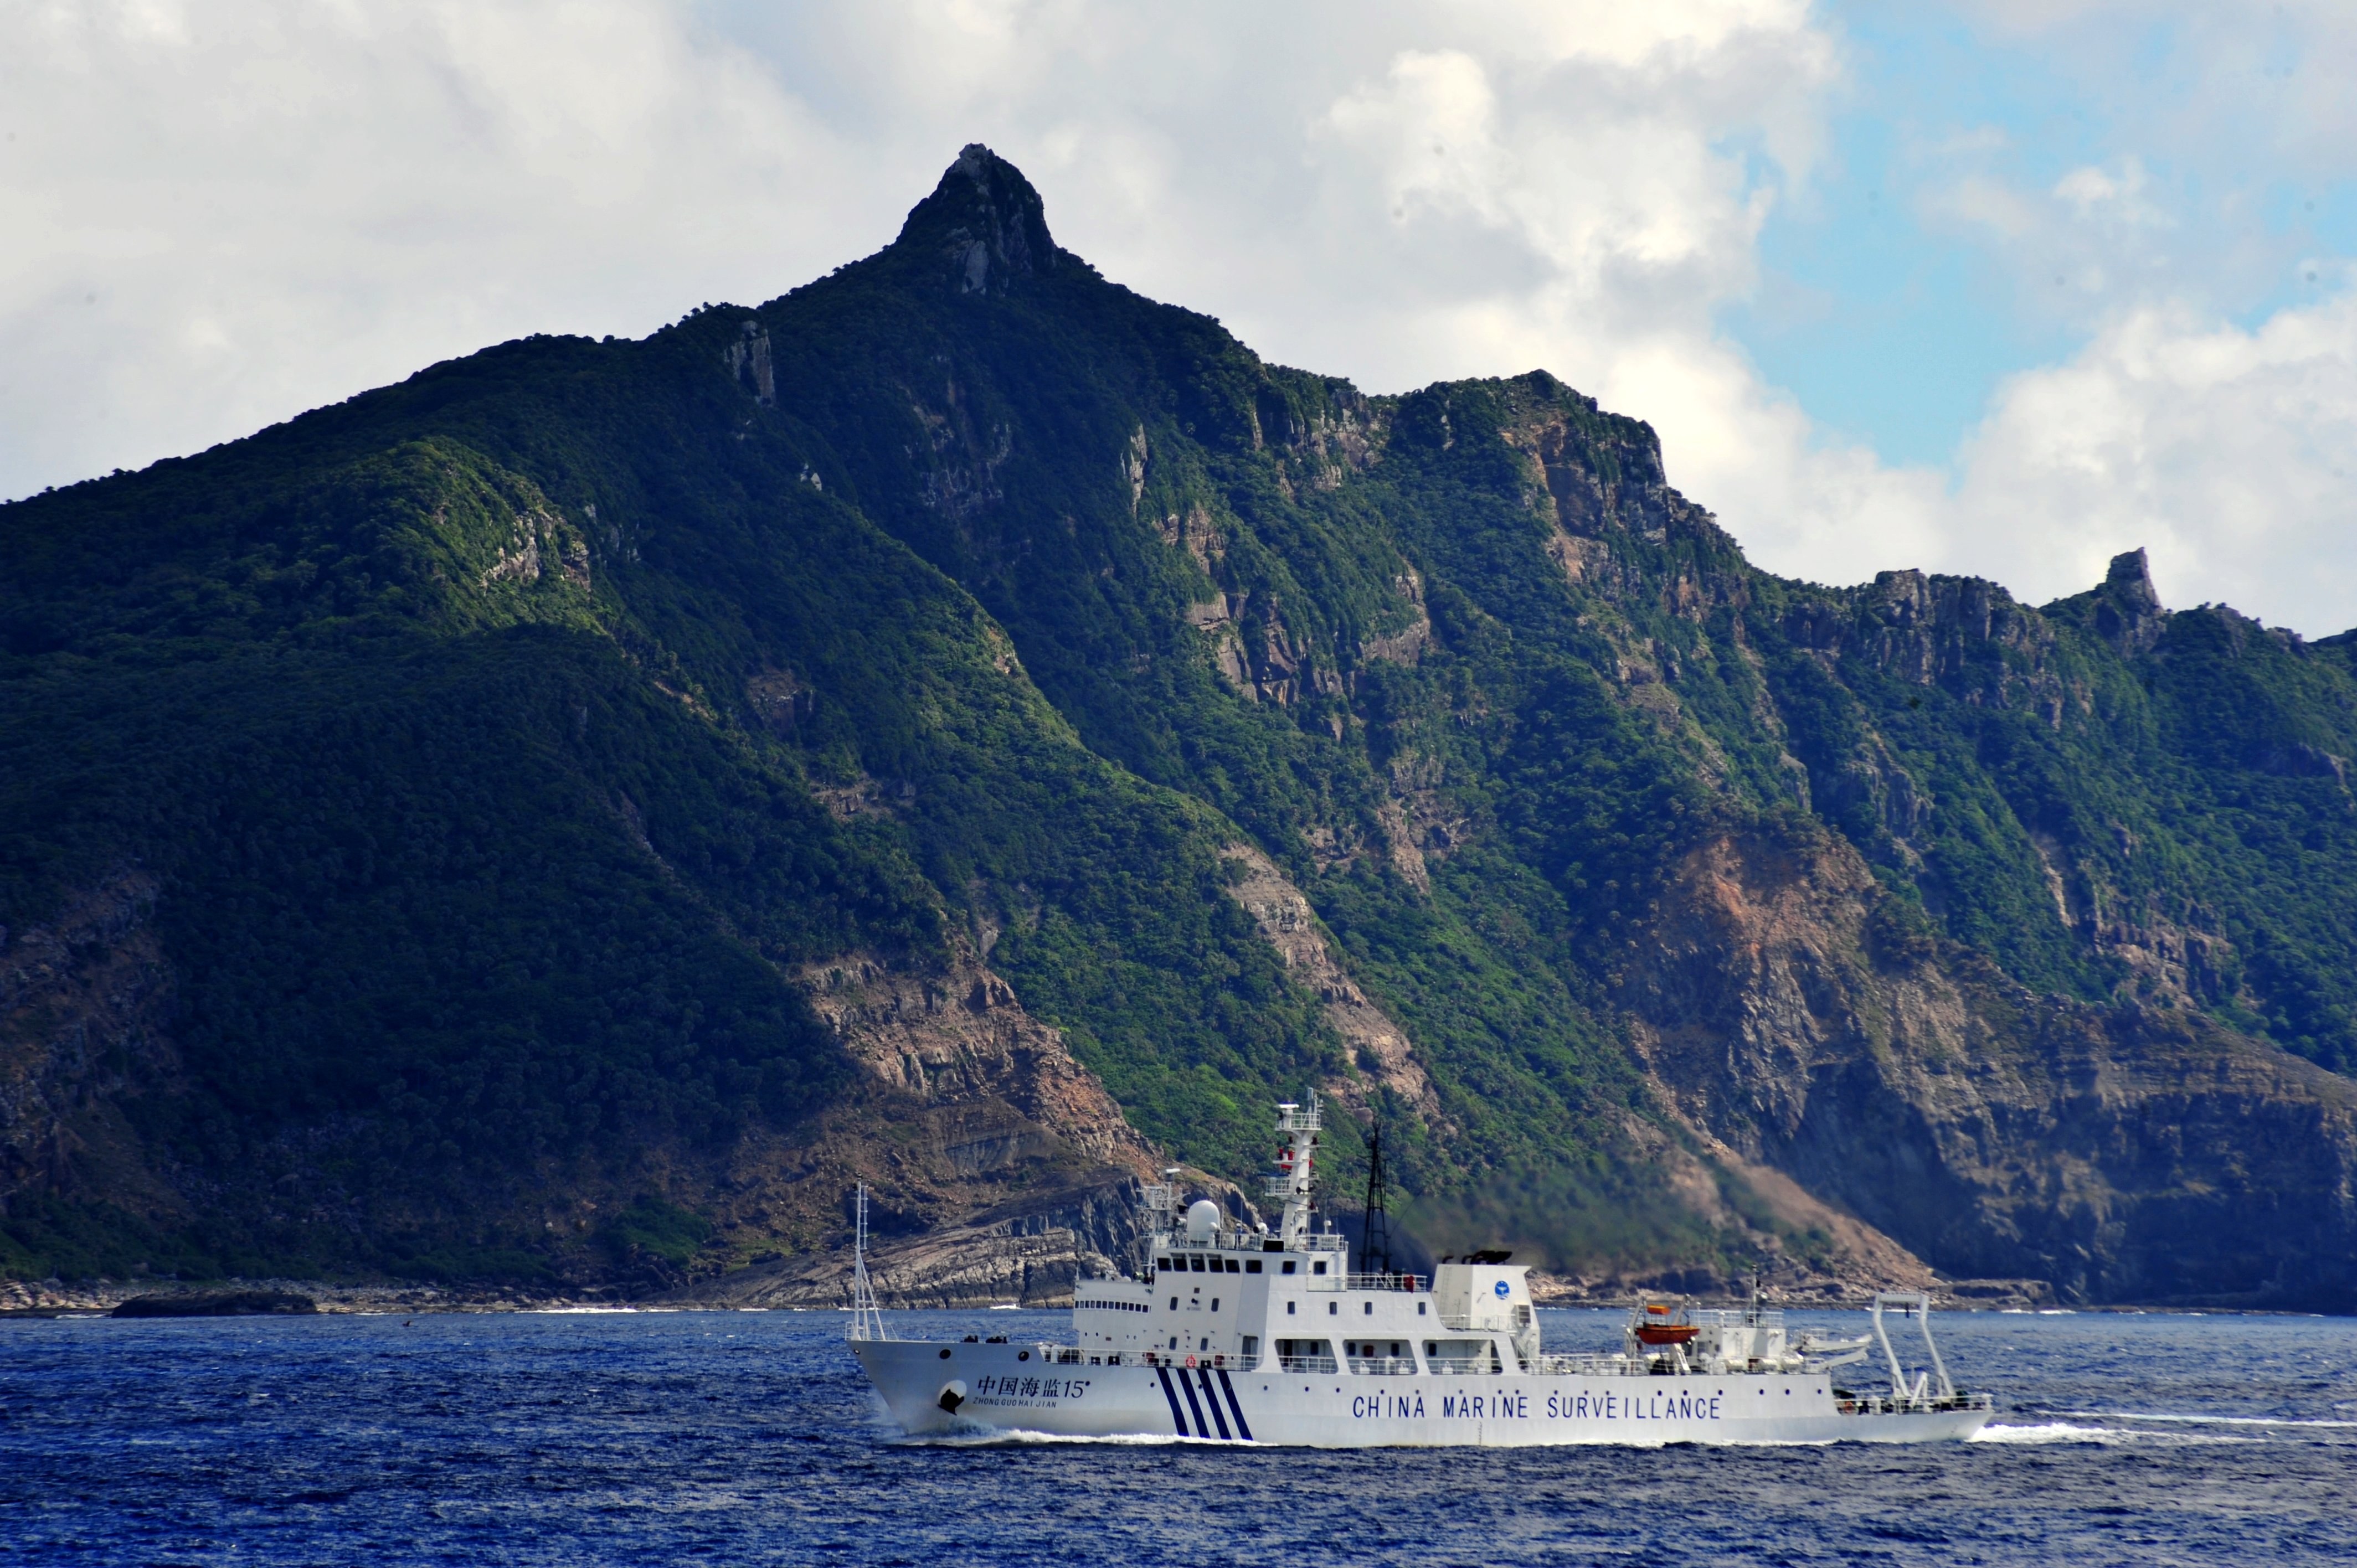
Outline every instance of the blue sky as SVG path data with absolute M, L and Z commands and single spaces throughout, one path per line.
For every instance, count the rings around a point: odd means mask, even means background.
M 2309 262 L 2357 256 L 2357 182 L 2311 170 L 2281 170 L 2265 146 L 2221 147 L 2196 167 L 2154 147 L 2147 131 L 2187 86 L 2189 39 L 2169 17 L 2115 17 L 2116 62 L 2104 91 L 2042 58 L 2041 40 L 1993 38 L 1955 12 L 1932 5 L 1859 4 L 1829 8 L 1844 40 L 1849 80 L 1832 96 L 1825 157 L 1775 209 L 1760 234 L 1761 281 L 1755 295 L 1727 304 L 1719 319 L 1772 384 L 1790 392 L 1830 435 L 1864 440 L 1891 464 L 1949 466 L 2007 375 L 2063 360 L 2088 341 L 2116 297 L 2042 270 L 2028 273 L 1997 234 L 1959 224 L 1939 209 L 1941 190 L 1967 173 L 1988 173 L 2025 191 L 2050 190 L 2072 170 L 2136 157 L 2155 203 L 2175 225 L 2164 264 L 2228 319 L 2248 327 L 2314 297 L 2321 274 Z M 2228 68 L 2287 78 L 2310 63 L 2295 29 L 2278 21 L 2256 59 Z M 2255 251 L 2268 265 L 2226 259 L 2233 250 Z

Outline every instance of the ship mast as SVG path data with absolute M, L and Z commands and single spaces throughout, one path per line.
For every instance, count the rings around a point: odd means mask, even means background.
M 1267 1179 L 1264 1196 L 1283 1200 L 1284 1206 L 1278 1232 L 1286 1250 L 1308 1251 L 1312 1211 L 1315 1154 L 1322 1122 L 1318 1099 L 1313 1089 L 1306 1111 L 1296 1102 L 1280 1103 L 1276 1130 L 1285 1139 L 1277 1158 L 1279 1174 Z
M 1367 1187 L 1363 1215 L 1360 1268 L 1363 1273 L 1388 1275 L 1393 1270 L 1388 1240 L 1388 1219 L 1385 1208 L 1387 1184 L 1382 1152 L 1380 1122 L 1371 1128 Z
M 865 1248 L 867 1233 L 868 1190 L 865 1183 L 856 1186 L 856 1203 L 855 1262 L 850 1321 L 845 1337 L 852 1340 L 879 1340 L 887 1338 L 880 1309 L 865 1261 Z

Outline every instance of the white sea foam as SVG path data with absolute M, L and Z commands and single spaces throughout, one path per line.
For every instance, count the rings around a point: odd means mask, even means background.
M 2108 1428 L 2082 1426 L 2059 1422 L 2023 1426 L 2007 1425 L 1993 1423 L 1984 1427 L 1967 1441 L 1979 1443 L 2047 1444 L 2055 1443 L 2097 1443 L 2124 1434 Z
M 1213 1446 L 1236 1447 L 1235 1443 L 1186 1436 L 1135 1434 L 1100 1435 L 1060 1434 L 1019 1429 L 1006 1429 L 936 1434 L 901 1439 L 901 1445 L 931 1446 L 1059 1445 L 1154 1446 L 1204 1444 Z
M 2253 1417 L 2128 1412 L 2073 1411 L 2060 1412 L 2067 1416 L 2179 1424 L 2266 1428 L 2273 1427 L 2357 1429 L 2357 1420 Z
M 1967 1441 L 2003 1444 L 2142 1444 L 2172 1446 L 2248 1444 L 2265 1442 L 2264 1436 L 2174 1431 L 2158 1432 L 2125 1426 L 2081 1425 L 2064 1420 L 2028 1425 L 1989 1424 Z

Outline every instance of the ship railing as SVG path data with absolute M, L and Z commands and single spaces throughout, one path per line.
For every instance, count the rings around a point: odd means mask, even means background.
M 1260 1366 L 1260 1358 L 1223 1353 L 1193 1353 L 1166 1350 L 1137 1351 L 1092 1351 L 1081 1354 L 1079 1364 L 1089 1366 L 1185 1369 L 1191 1366 L 1235 1371 L 1251 1370 Z M 1074 1364 L 1067 1359 L 1058 1364 Z
M 1313 1101 L 1307 1108 L 1297 1105 L 1280 1106 L 1276 1128 L 1277 1132 L 1322 1131 L 1322 1109 Z
M 1499 1374 L 1502 1369 L 1501 1364 L 1486 1350 L 1472 1356 L 1450 1357 L 1435 1356 L 1429 1359 L 1428 1367 L 1430 1373 L 1437 1376 L 1476 1376 Z
M 1280 1356 L 1278 1359 L 1280 1371 L 1294 1373 L 1331 1374 L 1338 1370 L 1338 1360 L 1332 1356 Z
M 1344 1288 L 1355 1290 L 1392 1291 L 1411 1293 L 1419 1292 L 1426 1287 L 1421 1276 L 1412 1273 L 1360 1273 L 1344 1276 Z
M 1867 1415 L 1960 1412 L 1993 1410 L 1993 1395 L 1959 1391 L 1954 1396 L 1946 1398 L 1905 1399 L 1889 1394 L 1849 1395 L 1836 1400 L 1836 1413 L 1843 1415 Z
M 1417 1370 L 1414 1356 L 1387 1357 L 1352 1357 L 1348 1359 L 1348 1368 L 1353 1374 L 1383 1376 L 1415 1376 Z
M 1649 1369 L 1642 1362 L 1631 1360 L 1624 1356 L 1603 1353 L 1566 1353 L 1563 1354 L 1544 1354 L 1532 1359 L 1528 1370 L 1534 1375 L 1563 1376 L 1645 1376 Z
M 1724 1329 L 1754 1327 L 1773 1331 L 1781 1331 L 1785 1324 L 1782 1309 L 1698 1309 L 1691 1314 L 1691 1321 L 1699 1326 L 1715 1326 Z

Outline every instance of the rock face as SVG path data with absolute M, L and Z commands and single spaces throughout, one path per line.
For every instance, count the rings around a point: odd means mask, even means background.
M 754 1256 L 769 1243 L 826 1250 L 838 1240 L 854 1184 L 870 1186 L 872 1225 L 888 1248 L 921 1235 L 932 1242 L 895 1273 L 896 1290 L 946 1305 L 1007 1300 L 1008 1273 L 990 1259 L 1007 1238 L 1018 1283 L 1025 1265 L 1060 1256 L 1066 1292 L 1079 1256 L 1128 1251 L 1134 1188 L 1158 1170 L 1157 1156 L 1095 1077 L 1073 1059 L 1059 1033 L 1028 1015 L 1006 982 L 978 964 L 929 973 L 896 969 L 871 954 L 852 954 L 813 969 L 802 977 L 814 1008 L 866 1073 L 865 1080 L 796 1134 L 756 1137 L 736 1150 L 705 1202 L 725 1230 L 740 1231 Z M 840 1287 L 848 1262 L 828 1250 L 806 1276 L 819 1294 Z
M 123 1113 L 125 1095 L 168 1092 L 178 1078 L 178 1058 L 169 1032 L 177 986 L 151 923 L 157 891 L 152 877 L 127 870 L 67 897 L 56 918 L 44 924 L 0 930 L 0 1205 L 17 1191 L 101 1192 L 133 1206 L 177 1208 L 179 1200 L 156 1176 Z
M 1006 981 L 977 963 L 931 974 L 896 971 L 871 954 L 853 953 L 805 970 L 802 979 L 813 1007 L 884 1094 L 922 1104 L 934 1151 L 952 1171 L 974 1176 L 1061 1148 L 1097 1164 L 1142 1178 L 1157 1169 L 1154 1152 L 1128 1122 L 1100 1080 L 1073 1059 L 1060 1033 L 1028 1015 Z
M 880 1302 L 891 1308 L 974 1308 L 1012 1305 L 1036 1308 L 1070 1305 L 1077 1279 L 1128 1271 L 1136 1265 L 1138 1193 L 1135 1181 L 1118 1179 L 1037 1193 L 913 1237 L 887 1238 L 871 1248 L 868 1268 Z M 673 1292 L 660 1299 L 685 1305 L 810 1308 L 847 1306 L 850 1299 L 851 1261 L 847 1251 L 837 1250 L 761 1262 Z
M 1260 850 L 1239 844 L 1227 852 L 1244 873 L 1232 886 L 1233 896 L 1280 954 L 1295 983 L 1318 999 L 1325 1021 L 1345 1043 L 1351 1061 L 1368 1077 L 1394 1093 L 1413 1113 L 1437 1128 L 1444 1127 L 1444 1115 L 1430 1079 L 1415 1058 L 1405 1028 L 1374 1005 L 1350 978 L 1307 899 Z M 1336 1078 L 1324 1088 L 1345 1105 L 1364 1113 L 1366 1093 L 1361 1078 Z
M 2181 1008 L 2099 1007 L 2032 995 L 1979 958 L 1897 919 L 1857 853 L 1829 836 L 1720 836 L 1687 856 L 1656 906 L 1644 958 L 1631 968 L 1620 998 L 1641 1025 L 1638 1047 L 1664 1092 L 1694 1124 L 1899 1240 L 1951 1277 L 2025 1276 L 2050 1282 L 2065 1300 L 2313 1305 L 2348 1301 L 2357 1227 L 2357 1085 Z
M 156 1318 L 308 1315 L 317 1313 L 317 1305 L 310 1296 L 296 1293 L 266 1290 L 236 1290 L 168 1293 L 131 1297 L 113 1308 L 111 1316 L 124 1318 Z

